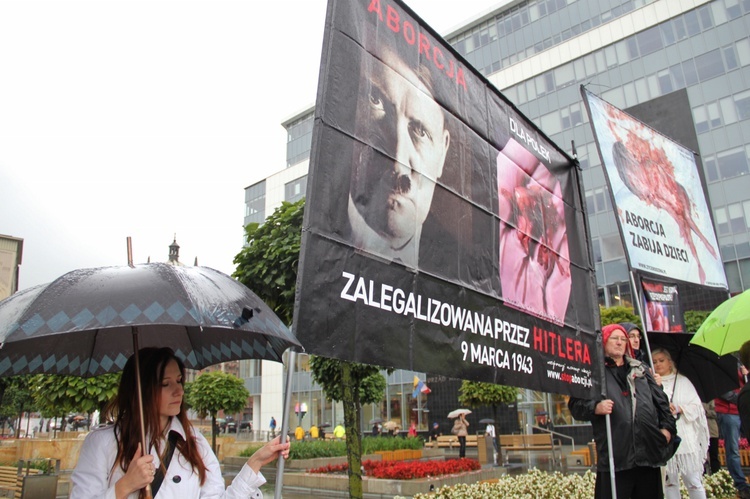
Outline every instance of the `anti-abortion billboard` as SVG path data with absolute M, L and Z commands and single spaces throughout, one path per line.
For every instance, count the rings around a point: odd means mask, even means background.
M 580 186 L 573 161 L 416 15 L 399 1 L 331 1 L 328 7 L 311 154 L 293 330 L 309 353 L 341 359 L 580 396 L 599 394 L 601 347 L 597 347 L 598 310 Z
M 685 329 L 681 304 L 679 294 L 679 287 L 677 283 L 653 279 L 642 276 L 640 280 L 642 289 L 644 318 L 644 325 L 647 332 L 670 333 L 684 333 Z
M 726 278 L 709 210 L 693 152 L 581 87 L 607 180 L 609 185 L 630 267 L 633 271 L 715 288 L 727 288 Z

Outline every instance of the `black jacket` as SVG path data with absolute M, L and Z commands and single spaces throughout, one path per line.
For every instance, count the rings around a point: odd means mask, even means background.
M 605 370 L 607 397 L 615 402 L 611 416 L 615 471 L 627 470 L 639 466 L 654 467 L 663 466 L 675 451 L 668 444 L 660 429 L 667 429 L 674 439 L 676 432 L 676 422 L 669 409 L 669 399 L 641 362 L 626 356 L 627 380 L 622 387 L 617 378 L 613 361 L 608 358 Z M 587 400 L 570 397 L 568 406 L 575 420 L 591 420 L 598 454 L 597 470 L 602 471 L 609 471 L 609 462 L 605 416 L 594 415 L 595 406 L 600 400 Z

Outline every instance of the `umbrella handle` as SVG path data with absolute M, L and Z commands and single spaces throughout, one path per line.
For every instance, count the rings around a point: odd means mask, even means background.
M 143 402 L 141 382 L 140 371 L 138 339 L 138 328 L 133 326 L 133 341 L 136 381 L 136 387 L 138 400 L 141 440 L 141 450 L 145 456 L 146 450 L 145 426 L 144 417 Z M 153 498 L 150 484 L 147 484 L 143 490 L 145 499 L 151 499 Z

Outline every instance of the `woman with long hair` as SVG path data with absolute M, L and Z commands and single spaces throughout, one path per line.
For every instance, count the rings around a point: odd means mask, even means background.
M 227 489 L 218 460 L 204 436 L 193 428 L 188 419 L 183 399 L 185 367 L 170 348 L 144 348 L 139 351 L 139 359 L 147 450 L 141 449 L 141 435 L 134 355 L 129 358 L 123 371 L 117 395 L 105 410 L 104 415 L 111 424 L 103 425 L 90 432 L 83 443 L 77 465 L 71 477 L 71 499 L 105 498 L 110 499 L 136 499 L 145 495 L 143 489 L 150 484 L 159 491 L 158 498 L 262 498 L 259 487 L 265 483 L 259 468 L 281 456 L 288 457 L 289 443 L 280 444 L 278 436 L 251 456 Z
M 670 402 L 670 409 L 676 420 L 678 434 L 681 438 L 681 442 L 674 456 L 667 462 L 664 493 L 666 499 L 680 499 L 680 476 L 686 486 L 690 499 L 706 499 L 706 493 L 701 479 L 709 445 L 709 430 L 703 405 L 693 385 L 688 378 L 678 373 L 669 352 L 662 348 L 657 348 L 652 351 L 654 370 L 661 375 L 661 385 Z

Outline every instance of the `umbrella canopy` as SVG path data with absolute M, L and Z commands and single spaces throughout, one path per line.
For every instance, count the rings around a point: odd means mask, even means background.
M 718 356 L 715 352 L 691 343 L 694 334 L 678 333 L 648 333 L 649 345 L 652 351 L 660 346 L 669 352 L 679 373 L 687 377 L 693 384 L 699 396 L 703 402 L 708 402 L 726 392 L 738 388 L 737 359 L 731 355 Z
M 399 428 L 400 426 L 397 422 L 388 420 L 384 423 L 383 424 L 383 428 L 385 428 L 389 430 L 392 430 L 396 428 Z
M 471 411 L 467 409 L 460 408 L 452 411 L 446 416 L 449 418 L 455 418 L 460 417 L 458 416 L 462 414 L 466 415 L 471 414 L 472 411 Z
M 493 424 L 495 423 L 494 419 L 488 418 L 484 418 L 480 420 L 479 419 L 479 424 Z
M 86 376 L 93 376 L 121 370 L 134 350 L 132 333 L 137 331 L 139 348 L 170 346 L 189 369 L 198 369 L 225 361 L 251 358 L 281 361 L 283 352 L 290 346 L 301 346 L 293 335 L 268 306 L 247 287 L 225 274 L 206 267 L 179 267 L 162 263 L 83 269 L 69 272 L 51 283 L 23 290 L 0 302 L 0 376 L 40 373 Z
M 691 343 L 704 347 L 721 355 L 738 351 L 744 342 L 750 340 L 750 289 L 727 300 L 718 306 L 706 319 L 696 333 Z
M 370 420 L 369 423 L 370 424 L 382 423 L 383 421 L 383 419 L 381 418 L 374 418 Z

